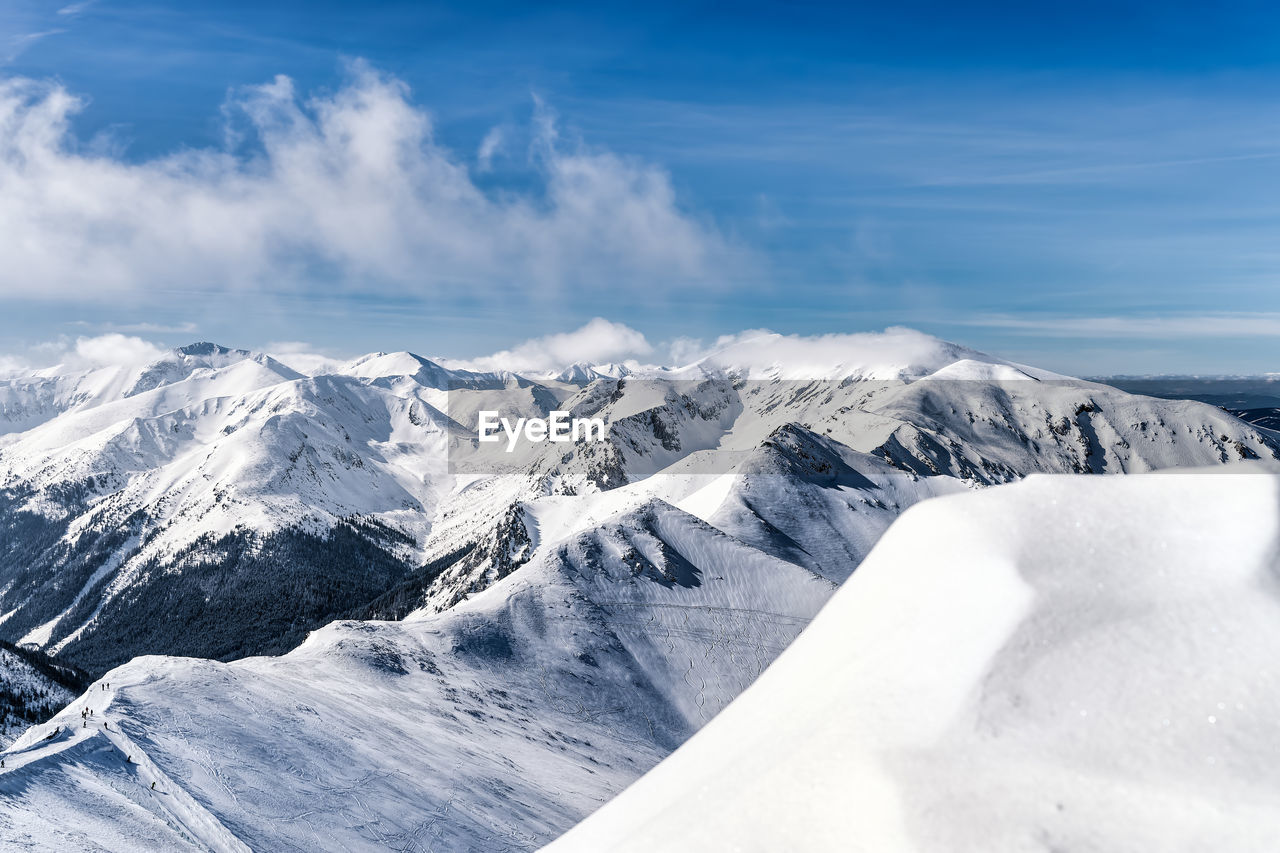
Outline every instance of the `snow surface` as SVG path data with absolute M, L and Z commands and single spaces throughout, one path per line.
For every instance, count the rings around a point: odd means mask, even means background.
M 796 642 L 730 708 L 640 781 L 548 849 L 554 852 L 611 850 L 1119 851 L 1272 850 L 1280 831 L 1280 767 L 1273 758 L 1280 739 L 1280 582 L 1280 477 L 1255 470 L 1117 478 L 1033 476 L 1022 483 L 926 502 L 908 511 Z
M 315 633 L 290 655 L 224 663 L 182 658 L 142 657 L 105 675 L 58 717 L 32 729 L 4 755 L 7 766 L 0 774 L 0 836 L 32 849 L 210 849 L 221 850 L 442 849 L 525 850 L 544 845 L 625 787 L 724 707 L 792 640 L 832 593 L 833 585 L 804 569 L 764 555 L 661 502 L 652 502 L 572 540 L 453 609 L 400 622 L 339 622 Z
M 298 526 L 322 532 L 350 516 L 373 518 L 406 535 L 395 557 L 425 576 L 396 623 L 335 621 L 289 655 L 226 663 L 146 655 L 110 672 L 56 719 L 33 729 L 8 752 L 0 784 L 0 836 L 36 849 L 531 849 L 547 843 L 637 779 L 726 707 L 783 651 L 904 511 L 922 501 L 1042 473 L 1129 473 L 1275 457 L 1278 438 L 1208 405 L 1145 398 L 992 358 L 909 330 L 808 341 L 771 335 L 735 339 L 683 369 L 577 365 L 557 374 L 476 373 L 408 353 L 379 353 L 303 375 L 267 357 L 200 343 L 145 367 L 82 373 L 52 371 L 0 382 L 0 403 L 15 431 L 0 441 L 0 493 L 12 518 L 49 518 L 60 554 L 111 530 L 129 533 L 78 563 L 0 567 L 0 625 L 57 653 L 92 641 L 107 602 L 145 599 L 157 577 L 182 577 L 175 555 L 204 535 Z M 1028 510 L 979 523 L 966 497 L 941 499 L 938 531 L 911 521 L 878 550 L 922 548 L 938 563 L 849 583 L 877 599 L 826 655 L 884 679 L 910 632 L 962 630 L 952 641 L 935 636 L 915 668 L 855 695 L 870 739 L 850 746 L 833 739 L 831 755 L 924 756 L 923 777 L 947 768 L 930 766 L 923 722 L 963 705 L 1001 633 L 1056 588 L 1004 582 L 1012 559 L 982 560 L 1013 542 L 1031 558 L 1049 526 Z M 469 425 L 484 408 L 533 417 L 558 407 L 609 422 L 608 442 L 524 447 L 495 464 L 480 452 Z M 806 692 L 764 702 L 783 707 L 757 737 L 828 733 L 852 712 Z M 890 820 L 901 792 L 924 782 L 859 762 L 855 787 Z M 1084 610 L 1026 640 L 1053 662 L 1089 627 Z M 1119 625 L 1132 615 L 1076 592 L 1078 600 Z M 1016 713 L 982 712 L 997 721 L 1018 753 Z M 827 690 L 839 690 L 841 671 L 802 668 Z M 1077 542 L 1075 555 L 1120 553 L 1120 545 Z M 981 621 L 989 645 L 971 643 L 965 618 Z M 1033 495 L 1053 480 L 1035 479 L 1004 493 Z M 1134 525 L 1132 551 L 1163 515 Z M 750 784 L 750 775 L 730 773 L 726 793 Z M 919 687 L 928 707 L 898 704 Z M 970 755 L 962 725 L 951 750 Z

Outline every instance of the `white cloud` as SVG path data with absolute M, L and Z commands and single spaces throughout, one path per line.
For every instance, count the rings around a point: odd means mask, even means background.
M 493 157 L 502 147 L 505 136 L 505 131 L 500 125 L 491 129 L 483 139 L 477 153 L 477 164 L 479 171 L 486 172 L 491 170 Z
M 75 2 L 62 7 L 57 10 L 57 14 L 61 16 L 74 17 L 82 13 L 96 2 L 96 0 L 81 0 L 81 2 Z
M 754 329 L 720 337 L 709 344 L 685 337 L 670 344 L 666 366 L 678 369 L 699 362 L 707 366 L 745 368 L 753 375 L 797 379 L 855 376 L 893 378 L 903 375 L 922 375 L 961 358 L 986 358 L 979 353 L 909 328 L 891 327 L 881 332 L 805 336 L 777 334 L 766 329 Z M 446 367 L 484 371 L 503 370 L 524 373 L 557 371 L 578 362 L 596 365 L 619 362 L 643 373 L 662 357 L 642 332 L 623 324 L 596 317 L 575 330 L 533 338 L 486 356 L 470 359 L 436 358 Z M 58 364 L 70 371 L 106 366 L 145 364 L 165 355 L 166 347 L 134 336 L 110 333 L 96 336 L 65 337 L 30 348 L 26 354 L 0 355 L 0 374 Z M 348 355 L 304 341 L 274 341 L 259 350 L 305 375 L 335 372 L 351 359 Z
M 880 378 L 923 375 L 961 358 L 982 357 L 980 353 L 947 342 L 922 332 L 904 327 L 891 327 L 881 332 L 818 335 L 810 336 L 777 334 L 765 329 L 755 329 L 721 337 L 708 346 L 689 338 L 675 340 L 671 346 L 671 357 L 677 367 L 699 362 L 711 366 L 744 368 L 752 375 L 767 375 L 790 379 L 857 376 Z
M 667 367 L 680 368 L 699 363 L 709 367 L 745 368 L 752 375 L 799 379 L 853 376 L 895 378 L 904 375 L 923 375 L 961 358 L 986 356 L 919 331 L 902 327 L 891 327 L 881 332 L 815 335 L 782 335 L 762 328 L 721 336 L 710 343 L 690 338 L 678 338 L 667 345 Z M 529 373 L 561 369 L 577 361 L 596 365 L 615 361 L 643 371 L 656 351 L 642 333 L 627 326 L 597 317 L 575 331 L 531 339 L 511 348 L 472 360 L 441 359 L 447 366 L 478 370 L 506 370 Z
M 56 366 L 71 372 L 97 369 L 102 367 L 143 365 L 159 359 L 169 351 L 164 346 L 133 336 L 113 332 L 95 336 L 63 337 L 29 346 L 25 352 L 0 354 L 0 375 L 13 375 Z
M 0 354 L 0 379 L 9 377 L 25 373 L 31 369 L 31 365 L 29 361 L 20 357 Z
M 166 349 L 138 337 L 115 333 L 109 333 L 94 337 L 79 337 L 63 362 L 71 366 L 79 366 L 90 368 L 118 365 L 144 364 L 156 360 L 165 354 Z
M 776 333 L 766 329 L 755 329 L 718 337 L 714 342 L 708 344 L 700 339 L 685 337 L 677 338 L 669 344 L 670 364 L 677 367 L 693 364 L 720 350 L 725 350 L 750 341 L 776 337 Z
M 467 361 L 449 360 L 448 365 L 476 370 L 508 370 L 516 372 L 532 372 L 562 369 L 576 362 L 595 364 L 631 361 L 651 355 L 653 348 L 642 333 L 623 324 L 596 317 L 577 330 L 527 340 L 511 349 Z
M 310 343 L 301 341 L 275 341 L 267 344 L 263 349 L 265 353 L 290 368 L 306 375 L 313 376 L 335 371 L 349 359 L 325 354 L 322 349 Z
M 67 370 L 74 371 L 95 369 L 108 366 L 145 364 L 161 358 L 168 350 L 164 347 L 138 337 L 112 332 L 94 336 L 64 337 L 32 346 L 25 355 L 12 355 L 7 358 L 12 364 L 21 365 L 28 369 L 58 365 Z
M 501 299 L 535 299 L 566 290 L 634 285 L 677 287 L 727 280 L 740 256 L 716 231 L 681 211 L 667 173 L 651 165 L 557 140 L 553 121 L 540 109 L 536 165 L 542 185 L 523 193 L 486 194 L 476 186 L 465 164 L 434 139 L 430 116 L 411 102 L 405 84 L 356 63 L 345 85 L 331 95 L 303 100 L 287 77 L 237 93 L 226 112 L 240 119 L 256 154 L 203 148 L 139 162 L 77 146 L 68 123 L 83 103 L 58 84 L 13 78 L 0 83 L 0 297 L 105 298 L 177 286 L 204 290 L 334 288 L 351 291 L 476 294 Z

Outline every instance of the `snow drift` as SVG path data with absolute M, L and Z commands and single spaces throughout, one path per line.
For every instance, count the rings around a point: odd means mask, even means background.
M 1280 767 L 1273 759 L 1280 736 L 1280 562 L 1280 477 L 1252 469 L 1256 476 L 1207 472 L 1118 478 L 1034 476 L 1019 484 L 929 501 L 906 512 L 798 640 L 729 708 L 662 764 L 550 848 L 554 851 L 751 850 L 980 851 L 1271 850 L 1280 834 Z

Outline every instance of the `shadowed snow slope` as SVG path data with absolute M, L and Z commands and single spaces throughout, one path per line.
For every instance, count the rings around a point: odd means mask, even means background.
M 7 746 L 32 724 L 46 720 L 72 700 L 85 681 L 81 675 L 68 668 L 59 666 L 42 653 L 0 642 L 0 748 Z
M 929 501 L 906 512 L 800 638 L 726 711 L 653 771 L 555 844 L 554 852 L 636 850 L 1088 851 L 1273 850 L 1280 833 L 1280 766 L 1273 758 L 1280 739 L 1280 577 L 1277 567 L 1280 477 L 1253 468 L 1236 475 L 1213 473 L 1104 478 L 1035 475 L 1018 484 Z

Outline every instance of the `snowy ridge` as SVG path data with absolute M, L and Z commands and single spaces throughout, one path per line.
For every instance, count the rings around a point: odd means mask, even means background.
M 19 546 L 0 563 L 0 610 L 12 615 L 0 628 L 9 638 L 55 651 L 100 671 L 135 654 L 163 651 L 222 657 L 290 647 L 307 629 L 344 614 L 444 610 L 506 576 L 575 530 L 542 523 L 550 516 L 592 518 L 638 506 L 653 497 L 677 503 L 722 475 L 719 524 L 757 547 L 838 580 L 846 577 L 895 515 L 916 500 L 962 486 L 1012 481 L 1033 472 L 1135 472 L 1276 455 L 1275 439 L 1210 406 L 1140 397 L 1002 361 L 908 330 L 861 336 L 840 352 L 773 334 L 735 341 L 681 369 L 575 365 L 552 378 L 455 369 L 410 353 L 376 353 L 307 377 L 266 356 L 205 343 L 190 345 L 144 367 L 11 379 L 5 390 L 70 387 L 35 428 L 9 435 L 0 451 L 0 523 Z M 299 627 L 186 646 L 146 625 L 163 605 L 198 620 L 202 607 L 234 611 L 242 602 L 195 593 L 196 587 L 229 590 L 279 553 L 308 590 L 330 588 L 340 567 L 315 566 L 324 550 L 367 551 L 365 575 L 332 593 L 304 593 L 308 603 L 283 620 Z M 558 408 L 608 423 L 606 443 L 523 445 L 513 454 L 480 452 L 473 426 L 481 408 L 516 417 L 541 417 Z M 798 467 L 760 461 L 777 450 L 779 435 L 811 435 L 831 464 L 870 479 L 852 490 L 848 483 L 809 483 Z M 358 537 L 335 547 L 323 544 L 345 530 Z M 289 606 L 283 594 L 267 603 L 272 610 Z M 378 610 L 394 589 L 395 607 Z
M 25 837 L 37 850 L 84 839 L 73 833 L 80 810 L 104 817 L 92 840 L 102 849 L 127 850 L 140 839 L 173 850 L 195 842 L 214 849 L 330 849 L 399 846 L 526 850 L 546 843 L 615 794 L 729 702 L 789 643 L 830 595 L 833 586 L 803 569 L 766 557 L 668 505 L 653 502 L 570 542 L 448 612 L 394 623 L 338 621 L 286 656 L 226 663 L 174 658 L 140 658 L 110 673 L 54 720 L 31 730 L 6 756 L 10 768 L 0 782 L 8 797 L 0 822 L 6 837 Z M 42 805 L 51 799 L 73 830 L 50 819 Z M 96 709 L 89 728 L 82 727 L 81 707 Z M 222 761 L 228 743 L 235 744 L 235 759 Z

